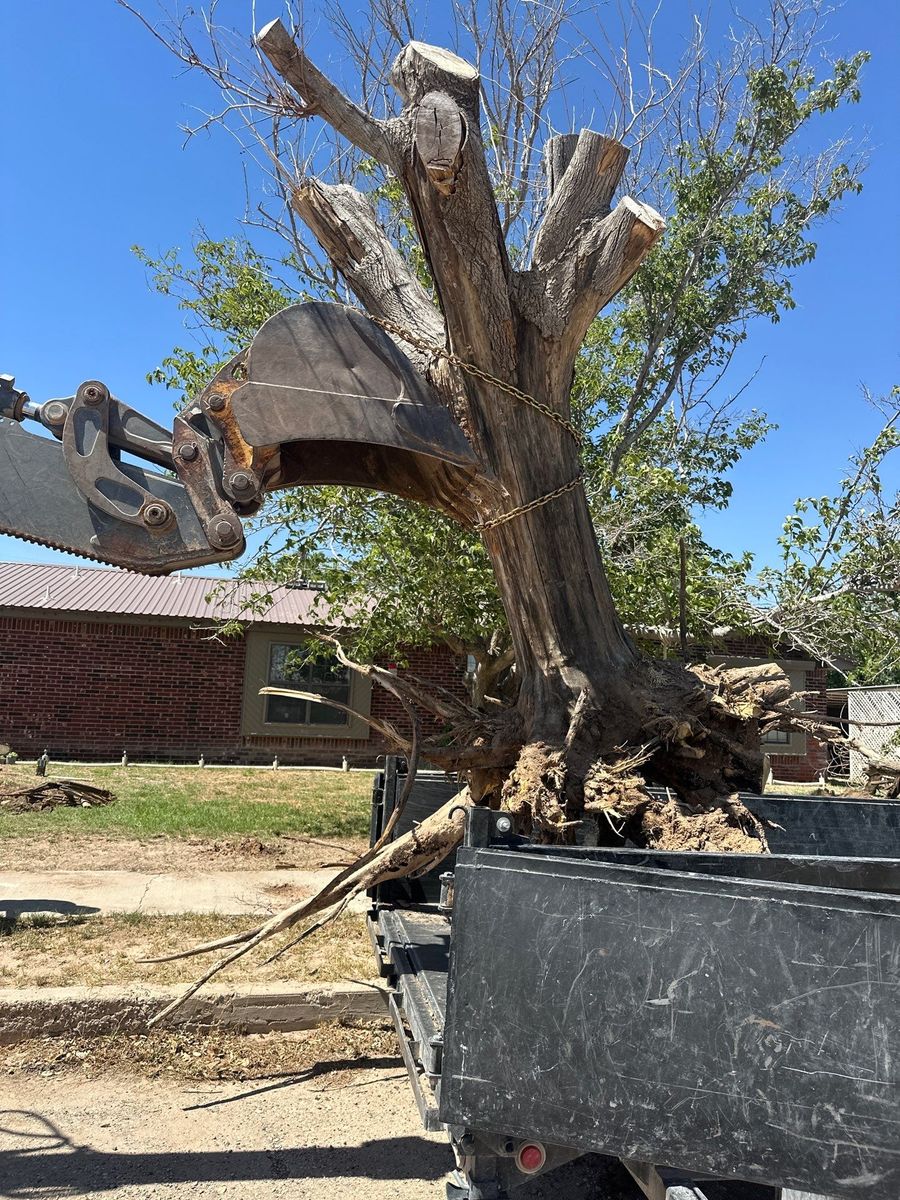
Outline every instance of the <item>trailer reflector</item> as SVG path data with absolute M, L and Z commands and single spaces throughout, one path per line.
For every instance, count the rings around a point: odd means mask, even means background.
M 517 1153 L 516 1160 L 519 1170 L 526 1174 L 534 1174 L 542 1169 L 546 1161 L 546 1151 L 541 1143 L 523 1143 Z

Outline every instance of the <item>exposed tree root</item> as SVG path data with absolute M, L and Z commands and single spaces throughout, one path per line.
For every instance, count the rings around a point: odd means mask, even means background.
M 887 760 L 874 757 L 867 763 L 865 790 L 870 795 L 885 799 L 900 799 L 900 760 Z
M 646 663 L 628 682 L 627 693 L 599 698 L 583 687 L 571 705 L 568 731 L 555 742 L 539 738 L 524 744 L 502 787 L 502 806 L 514 814 L 520 831 L 545 841 L 571 841 L 579 822 L 587 816 L 599 820 L 601 840 L 616 844 L 625 837 L 639 845 L 657 848 L 761 852 L 767 847 L 763 828 L 738 797 L 739 790 L 761 792 L 765 763 L 759 740 L 760 723 L 776 718 L 782 723 L 796 714 L 778 710 L 790 694 L 789 679 L 775 666 L 766 664 L 736 669 L 702 666 L 688 669 L 677 663 Z M 659 800 L 648 790 L 651 785 L 668 789 L 669 799 Z
M 541 741 L 527 744 L 522 748 L 516 763 L 502 787 L 502 807 L 514 815 L 517 825 L 522 831 L 531 833 L 542 841 L 561 841 L 568 822 L 566 808 L 567 769 L 563 750 L 554 748 Z
M 325 915 L 331 920 L 355 896 L 382 882 L 426 871 L 443 859 L 461 840 L 464 823 L 463 807 L 469 801 L 466 788 L 408 833 L 361 858 L 355 865 L 339 874 L 315 895 L 289 906 L 254 928 L 241 933 L 148 961 L 171 961 L 229 948 L 231 952 L 216 962 L 175 1001 L 152 1019 L 151 1026 L 160 1023 L 221 970 L 262 943 L 308 919 Z M 324 923 L 318 920 L 294 941 L 299 942 Z
M 653 849 L 746 853 L 765 853 L 768 847 L 762 825 L 737 797 L 724 798 L 713 808 L 690 808 L 670 795 L 662 802 L 653 800 L 638 807 L 624 825 L 623 833 L 638 845 Z
M 624 838 L 644 848 L 764 853 L 767 849 L 764 827 L 742 802 L 737 791 L 762 791 L 765 760 L 759 745 L 760 729 L 774 726 L 803 728 L 824 740 L 848 740 L 788 706 L 790 682 L 778 668 L 768 665 L 734 669 L 646 662 L 622 693 L 599 698 L 583 686 L 570 702 L 568 727 L 562 735 L 525 738 L 519 713 L 494 707 L 481 714 L 448 694 L 426 702 L 426 685 L 371 668 L 366 671 L 400 701 L 410 718 L 411 737 L 383 724 L 382 730 L 409 759 L 410 769 L 400 801 L 378 843 L 333 878 L 319 893 L 287 908 L 243 933 L 166 956 L 162 961 L 228 950 L 176 1001 L 154 1019 L 158 1023 L 225 967 L 262 943 L 309 921 L 302 930 L 273 953 L 277 958 L 339 914 L 353 898 L 381 882 L 426 872 L 450 853 L 463 838 L 463 805 L 477 803 L 510 811 L 521 833 L 546 842 L 570 842 L 584 819 L 597 821 L 601 843 L 620 844 Z M 419 758 L 465 773 L 470 785 L 411 832 L 389 841 L 413 784 Z M 421 741 L 417 716 L 420 706 L 448 722 L 442 735 L 426 744 Z M 666 788 L 663 800 L 650 793 L 652 784 Z

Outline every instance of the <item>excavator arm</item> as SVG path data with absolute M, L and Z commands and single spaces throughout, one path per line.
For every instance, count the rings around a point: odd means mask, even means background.
M 101 381 L 85 381 L 71 397 L 34 404 L 9 375 L 0 377 L 0 532 L 125 568 L 155 575 L 238 557 L 245 548 L 242 520 L 257 512 L 268 492 L 297 485 L 340 484 L 376 489 L 431 504 L 467 526 L 476 524 L 479 503 L 495 490 L 452 415 L 388 335 L 361 313 L 341 305 L 313 302 L 287 308 L 267 321 L 246 351 L 222 369 L 193 403 L 175 418 L 171 433 L 115 398 Z M 43 434 L 27 431 L 28 421 L 43 426 Z

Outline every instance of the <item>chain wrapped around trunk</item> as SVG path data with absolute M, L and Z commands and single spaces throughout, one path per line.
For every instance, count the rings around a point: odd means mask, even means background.
M 386 332 L 400 338 L 417 349 L 434 357 L 443 359 L 467 374 L 504 392 L 530 407 L 564 429 L 580 449 L 582 440 L 574 424 L 550 407 L 529 394 L 469 362 L 447 349 L 427 342 L 403 327 L 385 319 L 375 317 L 361 310 L 357 310 Z M 583 473 L 580 469 L 578 474 L 567 483 L 528 502 L 519 505 L 498 517 L 491 520 L 477 522 L 475 528 L 484 531 L 497 527 L 538 508 L 573 490 L 583 483 Z

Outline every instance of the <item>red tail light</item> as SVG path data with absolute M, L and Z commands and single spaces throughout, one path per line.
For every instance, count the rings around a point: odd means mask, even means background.
M 516 1156 L 516 1160 L 519 1170 L 526 1174 L 534 1174 L 542 1169 L 546 1161 L 546 1151 L 540 1143 L 523 1143 L 519 1148 Z

